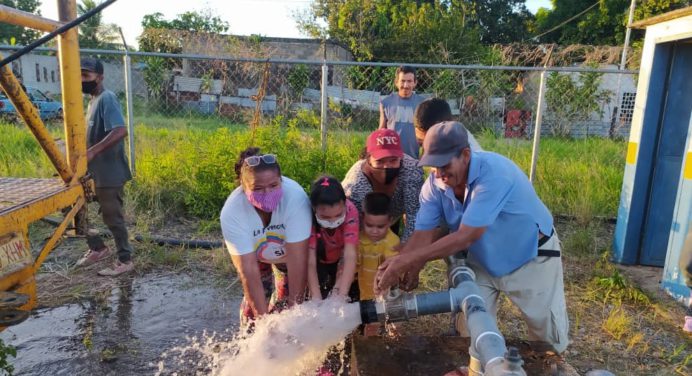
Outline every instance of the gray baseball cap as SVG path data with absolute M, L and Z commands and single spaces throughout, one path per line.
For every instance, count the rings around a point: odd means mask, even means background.
M 418 166 L 424 166 L 441 167 L 446 165 L 465 148 L 469 148 L 468 134 L 466 129 L 461 123 L 452 121 L 447 121 L 436 124 L 427 131 L 423 144 L 424 154 L 419 161 Z
M 103 74 L 104 72 L 104 68 L 102 63 L 100 60 L 93 58 L 88 57 L 86 58 L 81 59 L 81 70 L 94 72 L 98 74 Z

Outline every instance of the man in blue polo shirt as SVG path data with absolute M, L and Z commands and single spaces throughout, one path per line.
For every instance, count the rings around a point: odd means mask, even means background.
M 468 263 L 476 273 L 477 283 L 483 295 L 489 312 L 495 316 L 500 293 L 505 293 L 522 312 L 528 327 L 529 339 L 547 342 L 558 353 L 564 352 L 568 343 L 568 321 L 565 302 L 559 240 L 554 232 L 551 213 L 538 197 L 527 177 L 520 168 L 509 159 L 493 152 L 471 152 L 466 131 L 461 124 L 454 122 L 443 122 L 432 127 L 426 134 L 423 146 L 425 153 L 418 164 L 433 167 L 431 174 L 433 178 L 426 181 L 420 195 L 421 206 L 416 219 L 416 230 L 399 255 L 385 261 L 378 272 L 377 289 L 381 293 L 402 279 L 404 286 L 416 277 L 427 261 L 450 256 L 461 250 L 468 250 Z M 455 231 L 435 241 L 438 225 L 442 219 Z

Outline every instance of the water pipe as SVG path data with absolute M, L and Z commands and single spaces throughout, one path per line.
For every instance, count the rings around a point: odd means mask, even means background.
M 407 321 L 423 315 L 456 312 L 463 312 L 470 335 L 471 341 L 469 352 L 473 361 L 479 362 L 481 370 L 470 375 L 500 376 L 498 375 L 527 376 L 522 367 L 523 363 L 516 348 L 507 349 L 504 338 L 497 327 L 495 319 L 487 311 L 485 303 L 475 282 L 475 273 L 466 265 L 464 260 L 456 257 L 448 258 L 449 269 L 448 276 L 451 288 L 446 291 L 416 294 L 401 291 L 395 288 L 376 300 L 360 301 L 361 319 L 363 323 Z

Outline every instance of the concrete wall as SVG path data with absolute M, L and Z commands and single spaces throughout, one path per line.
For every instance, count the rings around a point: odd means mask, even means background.
M 61 94 L 60 71 L 58 57 L 54 56 L 34 54 L 28 54 L 21 57 L 13 63 L 13 70 L 21 79 L 25 86 L 34 88 L 52 96 L 58 96 Z M 114 61 L 104 62 L 104 86 L 117 94 L 125 91 L 124 72 L 124 67 L 121 61 L 116 60 Z M 134 94 L 142 95 L 146 94 L 146 86 L 141 72 L 133 68 L 132 75 Z

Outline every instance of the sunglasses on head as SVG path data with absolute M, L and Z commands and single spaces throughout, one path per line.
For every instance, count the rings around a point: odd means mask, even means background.
M 268 164 L 273 164 L 277 163 L 277 159 L 276 155 L 272 154 L 263 154 L 265 155 L 260 155 L 250 156 L 246 158 L 245 158 L 244 162 L 250 167 L 255 167 L 259 165 L 261 160 L 263 163 Z

